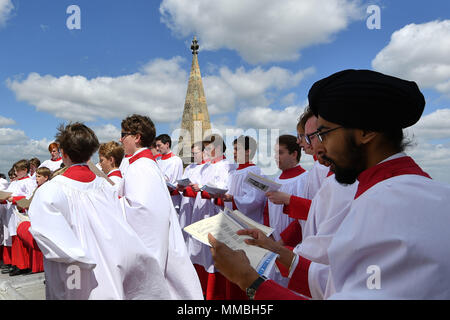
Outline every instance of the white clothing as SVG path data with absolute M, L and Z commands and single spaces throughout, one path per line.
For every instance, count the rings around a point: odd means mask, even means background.
M 304 198 L 312 200 L 320 188 L 322 184 L 327 176 L 329 172 L 329 167 L 325 166 L 321 164 L 316 160 L 312 168 L 308 172 L 308 180 L 305 187 L 305 194 Z
M 147 157 L 142 157 L 132 162 L 142 152 L 151 152 L 147 148 L 141 148 L 129 159 L 130 163 L 126 172 L 120 193 L 124 205 L 126 218 L 129 223 L 143 241 L 147 248 L 155 254 L 161 270 L 165 277 L 172 299 L 203 299 L 202 291 L 198 277 L 188 255 L 176 212 L 170 197 L 165 180 L 155 161 Z
M 53 172 L 61 168 L 61 164 L 63 163 L 62 158 L 59 158 L 59 159 L 55 161 L 51 159 L 47 160 L 46 160 L 38 167 L 46 167 L 50 169 Z
M 259 223 L 263 224 L 263 215 L 266 197 L 264 193 L 256 189 L 245 183 L 245 179 L 250 171 L 251 172 L 257 175 L 261 175 L 261 169 L 257 166 L 250 166 L 245 168 L 233 171 L 233 172 L 230 176 L 229 183 L 228 194 L 233 195 L 233 199 L 236 206 L 239 211 L 248 217 Z M 225 202 L 225 206 L 232 210 L 233 210 L 233 202 Z
M 450 224 L 450 186 L 416 174 L 404 174 L 381 181 L 371 187 L 354 200 L 350 210 L 331 242 L 328 252 L 330 263 L 330 273 L 326 296 L 335 299 L 450 299 L 450 262 L 447 245 L 450 241 L 450 234 L 447 229 Z M 377 277 L 374 270 L 378 270 L 379 282 L 378 290 L 372 277 Z
M 177 156 L 172 153 L 158 157 L 156 161 L 166 181 L 176 186 L 178 180 L 182 179 L 183 173 L 183 163 L 180 157 Z M 179 211 L 181 199 L 181 194 L 171 195 L 172 201 L 177 212 Z
M 59 175 L 40 187 L 36 192 L 28 213 L 31 221 L 30 231 L 44 255 L 44 266 L 46 281 L 46 299 L 73 299 L 77 300 L 90 299 L 170 299 L 169 291 L 155 257 L 145 246 L 123 217 L 117 194 L 105 179 L 97 177 L 92 182 L 84 183 Z
M 209 162 L 201 168 L 201 184 L 203 185 L 210 184 L 222 189 L 228 189 L 229 177 L 235 167 L 225 159 L 224 159 L 214 163 Z M 214 266 L 214 264 L 210 250 L 210 247 L 190 237 L 188 239 L 188 249 L 192 263 L 203 266 L 208 273 L 213 273 L 217 271 Z M 203 199 L 201 196 L 201 192 L 199 192 L 194 203 L 191 224 L 201 220 L 215 215 L 220 212 L 220 208 L 214 204 L 214 199 Z

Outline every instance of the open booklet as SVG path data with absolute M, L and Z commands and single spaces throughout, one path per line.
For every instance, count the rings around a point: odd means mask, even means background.
M 257 189 L 265 193 L 271 191 L 278 191 L 282 185 L 261 176 L 255 174 L 249 171 L 244 181 L 248 184 Z
M 200 188 L 200 190 L 208 192 L 211 195 L 222 195 L 227 193 L 228 189 L 222 189 L 212 185 L 209 183 Z
M 246 254 L 252 267 L 261 275 L 267 276 L 274 264 L 278 254 L 263 248 L 246 244 L 243 240 L 252 238 L 249 236 L 241 236 L 236 234 L 237 231 L 243 229 L 258 228 L 268 236 L 273 232 L 272 228 L 262 225 L 247 217 L 237 210 L 233 211 L 225 207 L 225 210 L 220 212 L 216 215 L 199 221 L 184 228 L 184 230 L 188 233 L 195 239 L 209 246 L 208 235 L 210 233 L 218 240 L 224 243 L 234 250 L 243 250 Z
M 2 201 L 7 200 L 11 195 L 12 197 L 12 193 L 11 192 L 1 191 L 0 192 L 0 201 Z
M 189 186 L 191 183 L 190 179 L 188 178 L 184 178 L 186 179 L 177 180 L 177 184 L 182 186 L 185 187 Z

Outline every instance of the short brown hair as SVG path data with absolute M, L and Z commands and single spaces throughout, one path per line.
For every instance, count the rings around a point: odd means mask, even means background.
M 36 170 L 36 174 L 50 178 L 50 176 L 52 172 L 49 168 L 45 167 L 41 167 Z
M 134 135 L 140 134 L 141 138 L 141 147 L 151 147 L 151 146 L 155 139 L 156 134 L 156 130 L 153 121 L 149 117 L 135 114 L 133 114 L 122 121 L 121 125 L 122 129 Z
M 300 161 L 301 153 L 301 148 L 297 142 L 297 137 L 296 137 L 292 135 L 281 135 L 278 139 L 278 145 L 282 145 L 288 149 L 289 153 L 290 154 L 291 154 L 296 151 L 297 151 L 297 161 Z
M 56 136 L 56 141 L 59 143 L 60 147 L 73 163 L 80 163 L 87 162 L 91 157 L 99 148 L 99 142 L 94 132 L 84 124 L 77 122 L 65 126 L 61 124 L 58 130 L 59 132 Z
M 101 144 L 98 152 L 100 156 L 102 156 L 108 159 L 112 157 L 113 157 L 114 161 L 114 165 L 115 167 L 119 167 L 124 156 L 124 148 L 118 143 L 114 141 L 109 141 L 111 142 Z
M 15 170 L 27 170 L 28 173 L 30 169 L 30 164 L 28 160 L 24 159 L 17 161 L 13 166 Z
M 48 147 L 48 151 L 51 152 L 53 148 L 57 148 L 58 150 L 60 149 L 60 145 L 56 142 L 51 143 Z
M 222 148 L 222 153 L 225 153 L 226 149 L 226 147 L 225 143 L 223 139 L 220 135 L 216 134 L 212 134 L 212 135 L 207 136 L 203 142 L 204 146 L 211 144 L 216 148 L 221 146 Z
M 40 166 L 41 162 L 38 158 L 33 158 L 29 160 L 31 166 L 32 163 L 36 168 Z
M 302 128 L 304 132 L 305 130 L 306 123 L 311 117 L 315 116 L 314 115 L 310 107 L 308 106 L 307 106 L 304 111 L 302 115 L 300 116 L 299 121 L 297 125 L 297 129 Z

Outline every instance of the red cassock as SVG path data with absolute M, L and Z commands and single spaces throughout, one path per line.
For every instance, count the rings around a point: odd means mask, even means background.
M 43 255 L 37 244 L 29 231 L 31 225 L 29 221 L 24 222 L 20 223 L 17 229 L 17 239 L 19 239 L 24 248 L 28 250 L 29 254 L 29 267 L 33 273 L 42 272 L 44 271 L 43 262 Z

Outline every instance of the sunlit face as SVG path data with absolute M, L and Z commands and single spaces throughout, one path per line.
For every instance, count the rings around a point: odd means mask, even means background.
M 60 158 L 60 153 L 58 149 L 59 148 L 53 147 L 55 148 L 52 148 L 50 152 L 51 156 L 52 161 L 53 160 L 58 160 L 56 159 Z
M 20 179 L 26 176 L 27 176 L 28 173 L 26 169 L 21 170 L 13 169 L 15 170 L 15 174 L 17 179 Z
M 135 153 L 139 148 L 139 147 L 136 143 L 136 135 L 131 134 L 125 134 L 125 130 L 122 129 L 121 137 L 119 141 L 122 145 L 124 149 L 125 154 L 127 154 L 131 155 Z
M 100 167 L 101 165 L 102 171 L 106 174 L 107 174 L 112 170 L 114 169 L 114 161 L 113 157 L 110 157 L 109 159 L 101 155 L 99 155 Z
M 330 168 L 335 174 L 336 181 L 342 184 L 350 184 L 354 183 L 361 172 L 365 170 L 366 158 L 366 154 L 362 145 L 357 145 L 355 138 L 354 131 L 350 129 L 341 128 L 343 129 L 331 131 L 322 136 L 322 142 L 323 148 L 319 149 L 318 151 L 321 158 L 330 163 Z M 327 121 L 320 117 L 318 118 L 318 132 L 324 132 L 334 128 L 337 128 L 339 125 Z
M 303 149 L 306 154 L 313 155 L 314 153 L 313 149 L 312 148 L 306 141 L 304 137 L 305 136 L 305 132 L 302 127 L 298 127 L 297 134 L 297 144 Z
M 194 162 L 194 163 L 199 164 L 201 164 L 203 160 L 203 153 L 199 147 L 196 146 L 192 148 L 192 154 Z
M 279 145 L 279 143 L 275 144 L 274 150 L 275 160 L 279 169 L 283 171 L 292 168 L 296 166 L 298 162 L 297 159 L 297 153 L 295 152 L 289 154 L 289 150 L 283 145 Z
M 170 153 L 170 149 L 169 144 L 168 142 L 164 144 L 162 141 L 158 140 L 156 142 L 156 148 L 159 153 L 163 155 Z
M 47 180 L 48 182 L 48 177 L 43 175 L 41 175 L 37 173 L 36 176 L 36 181 L 38 186 L 40 186 L 46 182 Z
M 245 150 L 245 146 L 240 143 L 235 143 L 234 146 L 233 153 L 234 157 L 234 161 L 239 164 L 245 164 L 249 159 L 249 154 L 250 150 Z

